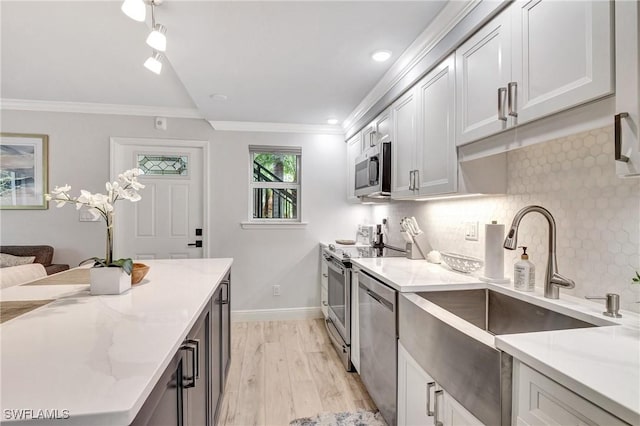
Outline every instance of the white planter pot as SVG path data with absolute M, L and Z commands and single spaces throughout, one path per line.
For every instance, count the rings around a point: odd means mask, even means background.
M 122 268 L 114 267 L 94 267 L 90 269 L 90 293 L 93 295 L 115 295 L 120 294 L 131 288 L 131 277 Z

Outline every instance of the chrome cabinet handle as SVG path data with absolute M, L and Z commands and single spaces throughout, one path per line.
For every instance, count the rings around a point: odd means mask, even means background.
M 509 82 L 507 87 L 508 89 L 508 115 L 515 117 L 519 116 L 516 110 L 517 104 L 517 82 Z
M 504 113 L 504 97 L 506 96 L 507 92 L 507 88 L 503 87 L 499 88 L 498 89 L 498 120 L 505 121 L 507 121 L 507 118 Z
M 229 304 L 229 286 L 230 282 L 225 280 L 220 283 L 225 287 L 222 288 L 226 289 L 226 292 L 222 292 L 223 296 L 221 302 L 222 305 Z M 224 294 L 226 294 L 226 298 L 224 295 Z
M 181 347 L 181 350 L 185 350 L 191 354 L 192 365 L 192 369 L 195 369 L 196 361 L 195 352 L 196 354 L 196 348 L 190 344 L 186 344 Z M 195 387 L 196 378 L 195 373 L 190 376 L 182 376 L 185 381 L 182 388 L 191 388 Z
M 625 112 L 614 115 L 614 144 L 615 142 L 614 151 L 614 157 L 615 161 L 626 162 L 630 161 L 628 157 L 622 154 L 622 144 L 621 137 L 622 139 L 621 130 L 621 119 L 629 117 L 629 113 Z
M 373 131 L 369 134 L 370 142 L 369 144 L 371 148 L 372 147 L 375 146 L 374 137 L 375 135 L 376 137 L 376 131 Z
M 436 390 L 434 394 L 434 425 L 437 426 L 443 426 L 443 422 L 439 419 L 439 411 L 438 396 L 444 395 L 443 394 L 443 390 Z
M 414 190 L 414 172 L 413 170 L 409 172 L 410 174 L 409 190 Z
M 414 183 L 413 188 L 414 190 L 418 190 L 420 186 L 419 171 L 420 170 L 415 170 L 414 173 Z
M 427 416 L 434 416 L 434 412 L 431 408 L 431 389 L 435 388 L 435 382 L 428 382 L 426 386 L 427 395 L 426 396 L 426 412 Z
M 328 274 L 324 274 L 323 272 L 322 276 L 326 278 L 328 278 Z
M 189 339 L 184 342 L 188 345 L 194 345 L 195 347 L 195 354 L 194 356 L 196 361 L 194 364 L 195 375 L 195 379 L 199 379 L 199 345 L 200 341 L 197 339 Z

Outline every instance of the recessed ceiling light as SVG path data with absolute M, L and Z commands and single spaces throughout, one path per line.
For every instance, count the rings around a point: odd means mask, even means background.
M 392 54 L 393 53 L 387 50 L 379 50 L 375 52 L 371 56 L 374 61 L 381 62 L 387 61 L 391 56 Z
M 212 94 L 208 96 L 213 100 L 216 101 L 226 101 L 228 98 L 228 96 L 223 94 Z
M 334 125 L 338 124 L 338 119 L 334 118 L 331 118 L 327 120 L 327 123 L 330 125 Z

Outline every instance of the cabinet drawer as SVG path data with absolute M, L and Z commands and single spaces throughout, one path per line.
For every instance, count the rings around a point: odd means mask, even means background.
M 611 414 L 559 384 L 518 361 L 514 360 L 513 412 L 514 424 L 519 426 L 536 425 L 598 425 L 615 426 L 627 424 Z

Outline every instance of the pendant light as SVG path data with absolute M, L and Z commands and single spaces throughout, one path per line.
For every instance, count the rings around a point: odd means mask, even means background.
M 146 6 L 143 0 L 124 0 L 121 9 L 127 16 L 136 21 L 141 22 L 145 20 L 146 16 Z
M 166 27 L 161 24 L 156 24 L 155 19 L 155 13 L 154 15 L 155 6 L 161 4 L 157 0 L 153 0 L 150 2 L 151 8 L 152 26 L 152 30 L 146 39 L 146 43 L 155 50 L 163 52 L 166 51 Z
M 145 61 L 144 65 L 147 69 L 156 74 L 160 74 L 162 69 L 162 55 L 158 52 L 154 51 L 152 55 Z

